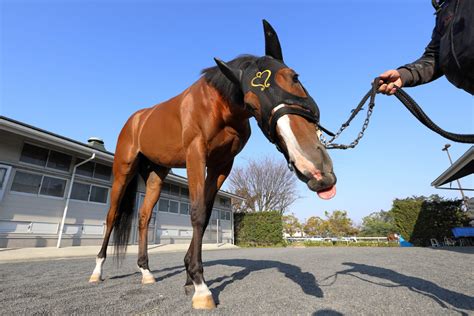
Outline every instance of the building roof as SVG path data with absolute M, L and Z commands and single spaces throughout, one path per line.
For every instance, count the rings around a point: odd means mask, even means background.
M 456 180 L 466 176 L 474 173 L 474 146 L 470 146 L 472 147 L 458 159 L 446 170 L 435 180 L 430 184 L 437 188 L 445 184 Z
M 36 139 L 39 141 L 46 141 L 60 147 L 68 149 L 75 152 L 92 155 L 94 152 L 99 159 L 113 164 L 114 153 L 109 151 L 100 149 L 78 141 L 25 123 L 0 115 L 0 129 L 31 138 Z M 172 181 L 186 185 L 188 184 L 187 178 L 171 173 L 170 173 L 167 178 Z M 220 190 L 219 195 L 240 200 L 245 200 L 239 196 L 226 191 Z

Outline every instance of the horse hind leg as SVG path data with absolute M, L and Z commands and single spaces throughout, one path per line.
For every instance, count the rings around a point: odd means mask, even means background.
M 125 195 L 128 194 L 127 199 L 135 198 L 131 196 L 134 192 L 125 192 L 135 188 L 128 188 L 135 176 L 136 162 L 139 157 L 135 157 L 135 159 L 131 160 L 127 163 L 121 163 L 119 167 L 115 168 L 114 173 L 114 179 L 111 191 L 110 200 L 110 205 L 106 220 L 106 230 L 101 248 L 96 258 L 96 265 L 89 280 L 90 283 L 96 283 L 102 280 L 103 269 L 103 265 L 106 259 L 108 245 L 109 243 L 110 237 L 120 211 L 120 205 L 123 201 Z
M 147 247 L 148 243 L 147 236 L 148 238 L 148 228 L 154 206 L 155 206 L 159 198 L 163 182 L 170 169 L 162 167 L 156 167 L 153 171 L 143 174 L 142 175 L 146 183 L 146 191 L 144 200 L 140 210 L 139 223 L 139 250 L 137 264 L 142 274 L 142 284 L 150 284 L 155 283 L 155 279 L 151 273 L 149 268 Z

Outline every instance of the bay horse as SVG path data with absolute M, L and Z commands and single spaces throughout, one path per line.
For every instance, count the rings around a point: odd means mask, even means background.
M 265 56 L 261 57 L 247 55 L 239 57 L 227 63 L 215 58 L 216 66 L 204 69 L 200 78 L 182 93 L 160 104 L 137 111 L 127 121 L 119 135 L 113 165 L 114 176 L 103 244 L 96 258 L 96 265 L 89 282 L 100 282 L 110 236 L 113 230 L 116 254 L 124 253 L 128 242 L 133 214 L 138 174 L 146 182 L 146 194 L 139 213 L 139 250 L 137 263 L 142 275 L 142 284 L 154 283 L 155 279 L 149 270 L 147 248 L 147 232 L 152 210 L 159 198 L 163 182 L 171 168 L 187 168 L 193 232 L 192 240 L 184 259 L 187 276 L 185 290 L 188 295 L 194 289 L 191 306 L 196 309 L 215 309 L 215 303 L 204 279 L 202 260 L 202 238 L 210 218 L 215 197 L 231 170 L 235 157 L 243 148 L 251 134 L 249 119 L 254 117 L 263 133 L 283 154 L 299 179 L 306 183 L 310 190 L 316 191 L 321 198 L 328 199 L 334 197 L 336 180 L 331 160 L 318 136 L 323 128 L 319 124 L 319 109 L 299 80 L 296 72 L 284 64 L 278 36 L 270 24 L 264 20 Z

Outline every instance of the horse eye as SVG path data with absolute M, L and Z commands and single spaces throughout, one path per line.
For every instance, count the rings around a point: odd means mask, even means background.
M 295 83 L 298 83 L 299 81 L 299 75 L 297 74 L 295 74 L 292 79 L 293 79 L 294 84 Z

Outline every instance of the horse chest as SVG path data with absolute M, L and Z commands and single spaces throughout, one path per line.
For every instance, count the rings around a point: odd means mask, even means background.
M 242 149 L 247 141 L 251 133 L 241 132 L 240 133 L 235 129 L 230 127 L 226 127 L 212 138 L 209 143 L 208 149 L 209 157 L 214 160 L 218 160 L 227 161 L 234 158 Z

